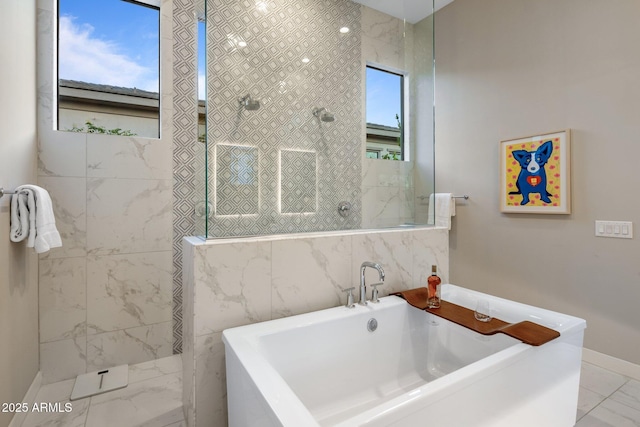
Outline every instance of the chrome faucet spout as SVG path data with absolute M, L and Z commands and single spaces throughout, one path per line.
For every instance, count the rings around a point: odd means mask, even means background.
M 380 264 L 372 262 L 366 261 L 361 264 L 360 273 L 360 296 L 359 305 L 367 305 L 366 294 L 365 273 L 365 269 L 368 267 L 376 269 L 378 272 L 380 281 L 383 282 L 385 278 L 385 274 L 384 270 Z

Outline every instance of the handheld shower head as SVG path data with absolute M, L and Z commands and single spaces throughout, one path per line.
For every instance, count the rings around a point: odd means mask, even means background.
M 330 112 L 324 107 L 315 107 L 312 111 L 313 115 L 319 119 L 323 122 L 332 122 L 336 119 L 335 118 L 334 114 Z
M 248 111 L 254 111 L 259 109 L 261 105 L 259 100 L 253 100 L 249 93 L 243 97 L 238 98 L 238 102 L 241 107 Z

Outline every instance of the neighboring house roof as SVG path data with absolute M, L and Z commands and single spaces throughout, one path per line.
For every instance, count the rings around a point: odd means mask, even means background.
M 145 98 L 154 99 L 159 99 L 159 94 L 156 92 L 151 92 L 136 88 L 131 88 L 108 85 L 91 83 L 73 80 L 59 79 L 59 87 L 63 88 L 76 89 L 107 93 L 110 94 L 115 94 Z

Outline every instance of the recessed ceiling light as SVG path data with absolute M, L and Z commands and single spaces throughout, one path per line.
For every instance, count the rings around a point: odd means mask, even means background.
M 351 30 L 347 27 L 341 27 L 339 31 L 344 34 L 349 32 Z
M 247 43 L 244 41 L 238 41 L 238 46 L 242 48 L 247 46 Z
M 310 59 L 306 57 L 305 56 L 302 60 L 303 63 L 309 63 L 310 61 Z

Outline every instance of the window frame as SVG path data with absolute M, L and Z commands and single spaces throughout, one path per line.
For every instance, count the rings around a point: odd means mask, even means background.
M 163 77 L 162 68 L 163 47 L 162 32 L 163 24 L 161 0 L 120 0 L 120 1 L 143 7 L 151 8 L 156 10 L 158 14 L 158 67 L 157 71 L 158 81 L 157 124 L 157 132 L 155 136 L 141 135 L 135 135 L 136 138 L 144 138 L 158 140 L 163 138 L 162 124 L 163 108 L 162 97 Z M 60 79 L 59 74 L 60 28 L 60 0 L 51 0 L 53 7 L 54 32 L 53 37 L 53 77 L 52 92 L 53 96 L 52 113 L 52 121 L 51 125 L 54 132 L 68 132 L 70 130 L 60 129 Z M 112 136 L 121 136 L 128 137 L 127 135 L 109 135 Z M 83 132 L 87 134 L 91 132 Z
M 410 104 L 409 99 L 409 72 L 405 70 L 400 69 L 386 65 L 370 61 L 366 61 L 364 71 L 365 78 L 364 81 L 364 88 L 365 110 L 364 114 L 365 136 L 365 158 L 366 154 L 367 139 L 366 141 L 367 129 L 366 102 L 367 94 L 367 81 L 366 76 L 368 68 L 395 75 L 401 78 L 400 85 L 400 105 L 401 109 L 400 116 L 400 121 L 401 129 L 400 136 L 401 140 L 400 149 L 401 157 L 398 161 L 410 161 L 409 157 L 410 151 L 407 143 L 409 140 L 409 108 Z

